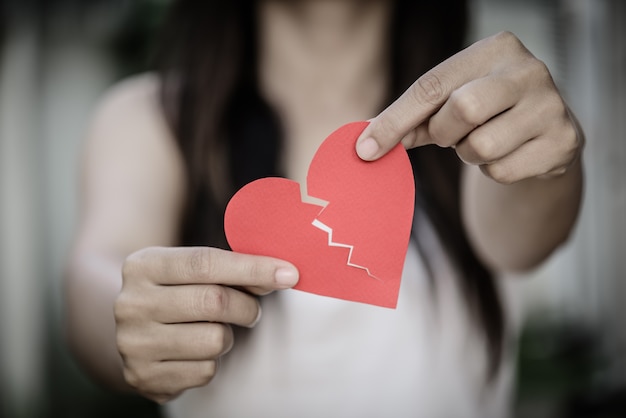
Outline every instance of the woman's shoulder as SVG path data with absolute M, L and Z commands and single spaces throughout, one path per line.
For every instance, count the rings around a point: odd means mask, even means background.
M 127 254 L 140 248 L 152 245 L 171 245 L 176 242 L 178 224 L 186 190 L 186 180 L 183 161 L 178 147 L 163 118 L 158 98 L 159 86 L 157 76 L 145 74 L 123 80 L 110 87 L 102 96 L 93 112 L 81 154 L 80 195 L 85 220 L 80 226 L 81 245 L 92 246 L 99 251 L 103 248 L 115 254 Z
M 175 142 L 165 118 L 159 98 L 160 82 L 158 75 L 151 73 L 143 73 L 119 81 L 106 90 L 96 105 L 92 115 L 90 127 L 88 134 L 88 141 L 104 141 L 112 145 L 119 144 L 125 147 L 135 144 L 150 148 L 157 147 L 166 147 L 171 149 Z
M 182 187 L 184 179 L 184 163 L 177 144 L 164 117 L 159 98 L 160 83 L 157 74 L 145 73 L 128 78 L 118 82 L 105 91 L 93 112 L 84 147 L 83 159 L 90 171 L 95 173 L 99 168 L 110 178 L 112 170 L 128 179 L 158 183 L 161 187 L 171 184 L 173 189 Z M 150 186 L 144 183 L 143 187 Z
M 114 118 L 126 118 L 130 119 L 138 113 L 150 112 L 162 119 L 162 113 L 159 102 L 159 94 L 160 84 L 159 77 L 153 73 L 142 73 L 120 80 L 107 89 L 100 99 L 95 110 L 95 117 Z

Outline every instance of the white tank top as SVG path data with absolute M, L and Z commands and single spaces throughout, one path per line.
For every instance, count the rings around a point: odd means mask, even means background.
M 496 379 L 488 385 L 485 380 L 486 351 L 476 327 L 469 318 L 463 296 L 459 293 L 455 274 L 429 224 L 419 221 L 420 242 L 427 242 L 429 263 L 435 275 L 430 278 L 415 244 L 410 244 L 405 263 L 398 304 L 395 310 L 328 298 L 293 290 L 277 292 L 262 298 L 263 317 L 254 330 L 236 330 L 234 349 L 221 359 L 217 375 L 207 386 L 189 390 L 165 407 L 168 417 L 192 418 L 209 417 L 354 417 L 501 418 L 509 416 L 509 403 L 512 384 L 512 362 L 505 360 Z

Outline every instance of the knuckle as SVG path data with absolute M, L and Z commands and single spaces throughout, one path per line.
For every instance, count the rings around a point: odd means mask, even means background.
M 137 375 L 134 370 L 126 367 L 123 370 L 123 377 L 127 384 L 136 389 L 139 389 L 139 379 Z
M 207 247 L 195 247 L 189 249 L 188 268 L 192 271 L 208 277 L 212 277 L 215 269 L 215 256 L 214 249 Z
M 567 171 L 567 167 L 558 167 L 551 170 L 540 176 L 538 177 L 546 179 L 555 178 L 564 175 Z
M 481 161 L 486 162 L 491 162 L 497 158 L 497 151 L 496 142 L 490 135 L 483 133 L 478 134 L 473 132 L 467 137 L 468 146 L 473 154 Z
M 123 376 L 127 384 L 138 392 L 159 403 L 164 403 L 172 399 L 172 394 L 167 390 L 159 389 L 153 372 L 148 365 L 141 367 L 125 367 L 123 371 Z
M 457 119 L 467 124 L 475 127 L 479 125 L 483 122 L 483 106 L 479 99 L 473 94 L 468 93 L 461 90 L 455 90 L 450 96 L 449 101 L 452 112 Z
M 568 115 L 566 106 L 562 98 L 557 91 L 552 89 L 544 91 L 543 96 L 535 107 L 535 111 L 538 116 L 549 117 L 553 120 L 566 123 L 570 122 Z
M 122 289 L 115 300 L 113 306 L 113 315 L 117 325 L 140 321 L 143 318 L 150 314 L 155 308 L 153 300 L 146 294 L 145 289 L 138 290 L 136 289 Z
M 567 167 L 560 167 L 554 170 L 553 169 L 553 173 L 557 176 L 560 176 L 565 174 L 567 171 Z
M 117 324 L 124 322 L 128 318 L 131 311 L 130 305 L 131 305 L 128 301 L 128 297 L 124 294 L 120 294 L 117 298 L 115 302 L 113 311 L 115 320 Z
M 181 372 L 188 369 L 184 368 L 179 370 L 167 371 L 155 363 L 145 363 L 138 367 L 130 367 L 125 364 L 123 371 L 123 376 L 128 385 L 144 396 L 160 404 L 163 404 L 177 397 L 186 389 L 195 385 L 189 383 L 189 378 L 193 375 L 202 374 L 202 368 L 194 368 L 193 373 L 185 373 L 184 377 Z
M 247 264 L 245 274 L 247 274 L 249 278 L 254 280 L 255 283 L 261 281 L 266 282 L 273 279 L 273 272 L 274 268 L 268 268 L 268 266 L 260 261 L 255 261 Z
M 123 358 L 127 358 L 132 349 L 130 342 L 126 335 L 118 331 L 117 335 L 116 336 L 116 343 L 117 349 L 120 354 Z
M 445 87 L 440 78 L 436 73 L 431 71 L 418 78 L 413 88 L 409 89 L 413 94 L 413 97 L 416 102 L 421 104 L 440 105 L 445 98 Z
M 457 140 L 454 136 L 450 135 L 448 125 L 444 122 L 441 121 L 441 119 L 431 118 L 428 125 L 428 134 L 432 142 L 433 143 L 441 147 L 448 147 L 452 146 L 456 144 Z
M 510 31 L 501 31 L 493 36 L 493 40 L 498 43 L 505 46 L 508 49 L 525 49 L 524 45 L 516 35 Z
M 224 287 L 219 285 L 208 285 L 206 286 L 202 286 L 199 292 L 201 292 L 200 297 L 194 299 L 198 301 L 196 306 L 194 308 L 194 312 L 209 319 L 220 319 L 228 309 L 229 305 L 229 297 L 228 293 Z
M 550 137 L 555 147 L 557 153 L 558 163 L 563 163 L 567 164 L 575 159 L 579 154 L 583 146 L 583 139 L 580 137 L 579 132 L 574 124 L 569 117 L 565 105 L 561 105 L 563 108 L 561 121 L 556 123 L 547 133 Z
M 539 59 L 533 56 L 532 56 L 525 61 L 525 65 L 527 77 L 537 81 L 537 84 L 544 85 L 548 82 L 550 86 L 553 84 L 552 77 L 549 69 L 546 63 Z
M 131 367 L 125 366 L 123 370 L 123 376 L 126 382 L 133 388 L 141 392 L 147 391 L 148 387 L 148 380 L 145 371 L 141 368 Z
M 135 334 L 118 329 L 116 336 L 116 341 L 117 349 L 120 354 L 122 358 L 126 360 L 133 359 L 136 353 L 141 353 L 145 352 L 146 346 L 142 345 L 139 337 Z
M 488 176 L 500 184 L 509 185 L 515 182 L 516 180 L 511 171 L 509 167 L 505 164 L 494 163 L 489 165 L 485 166 L 485 170 Z
M 550 72 L 546 64 L 542 61 L 533 56 L 529 56 L 529 57 L 522 59 L 516 67 L 510 73 L 511 81 L 516 84 L 518 88 L 522 88 L 522 86 L 531 87 L 539 87 L 543 88 L 548 87 L 552 87 L 552 80 Z M 544 94 L 544 102 L 548 105 L 552 105 L 556 102 L 549 100 L 545 100 L 546 96 Z
M 141 311 L 141 304 L 137 302 L 136 298 L 132 296 L 132 292 L 128 291 L 122 291 L 115 300 L 113 308 L 113 312 L 114 318 L 117 324 L 122 324 L 128 321 L 137 316 L 138 312 Z
M 122 267 L 122 276 L 123 284 L 125 284 L 134 276 L 137 269 L 137 262 L 132 255 L 124 260 Z
M 145 248 L 132 253 L 124 260 L 122 267 L 122 277 L 125 282 L 132 279 L 138 275 L 142 270 L 143 266 L 145 266 L 148 256 L 149 248 Z
M 577 130 L 576 129 L 571 122 L 568 122 L 563 129 L 562 138 L 562 143 L 564 147 L 565 151 L 567 155 L 575 155 L 579 150 L 581 146 Z

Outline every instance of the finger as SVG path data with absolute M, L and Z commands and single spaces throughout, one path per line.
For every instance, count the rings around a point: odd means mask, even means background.
M 214 376 L 217 371 L 217 363 L 214 359 L 204 361 L 173 361 L 157 362 L 140 365 L 142 367 L 133 367 L 133 365 L 124 369 L 124 377 L 129 384 L 140 392 L 144 393 L 152 399 L 161 403 L 177 396 L 183 391 L 189 388 L 202 386 L 207 384 Z
M 513 152 L 493 163 L 480 166 L 481 170 L 488 176 L 500 183 L 507 184 L 511 184 L 529 178 L 545 176 L 560 171 L 570 163 L 573 157 L 575 150 L 568 141 L 561 141 L 557 138 L 548 136 L 543 136 L 528 141 Z
M 538 137 L 546 129 L 547 123 L 541 121 L 545 118 L 539 117 L 537 109 L 529 109 L 522 106 L 517 106 L 501 114 L 475 129 L 456 145 L 455 149 L 460 159 L 469 164 L 478 165 L 492 163 L 514 151 L 530 139 Z
M 452 92 L 449 98 L 437 112 L 428 121 L 428 132 L 430 141 L 442 147 L 449 147 L 455 145 L 473 130 L 498 115 L 514 106 L 520 99 L 521 93 L 514 82 L 504 77 L 490 75 L 471 81 Z
M 260 315 L 260 306 L 257 298 L 242 291 L 230 287 L 219 285 L 187 285 L 185 286 L 163 286 L 155 290 L 152 302 L 152 317 L 162 323 L 174 323 L 207 321 L 227 323 L 248 327 L 254 326 Z
M 232 329 L 229 325 L 218 323 L 186 323 L 182 324 L 173 324 L 161 327 L 161 333 L 158 338 L 161 353 L 160 354 L 161 360 L 170 361 L 176 360 L 187 361 L 214 360 L 226 353 L 232 348 L 234 340 Z
M 204 322 L 202 323 L 160 324 L 127 331 L 118 331 L 118 349 L 125 359 L 131 358 L 139 352 L 143 359 L 157 361 L 180 360 L 188 361 L 213 360 L 229 351 L 233 344 L 233 335 L 231 327 L 225 324 Z
M 296 284 L 298 279 L 298 271 L 293 265 L 285 261 L 267 257 L 242 254 L 210 247 L 180 247 L 178 248 L 151 248 L 137 252 L 127 258 L 124 267 L 124 276 L 148 275 L 155 283 L 167 285 L 188 284 L 218 284 L 238 286 L 252 286 L 269 290 L 290 288 Z

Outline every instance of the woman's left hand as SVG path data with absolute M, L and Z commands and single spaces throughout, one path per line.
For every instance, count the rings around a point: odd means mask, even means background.
M 400 97 L 373 120 L 357 141 L 357 153 L 365 160 L 376 160 L 400 142 L 407 148 L 430 144 L 455 148 L 457 154 L 466 163 L 480 166 L 484 173 L 498 182 L 508 184 L 532 177 L 549 177 L 561 174 L 578 158 L 583 144 L 583 137 L 574 118 L 560 94 L 545 64 L 533 56 L 514 34 L 503 32 L 474 44 L 438 65 L 422 76 Z

